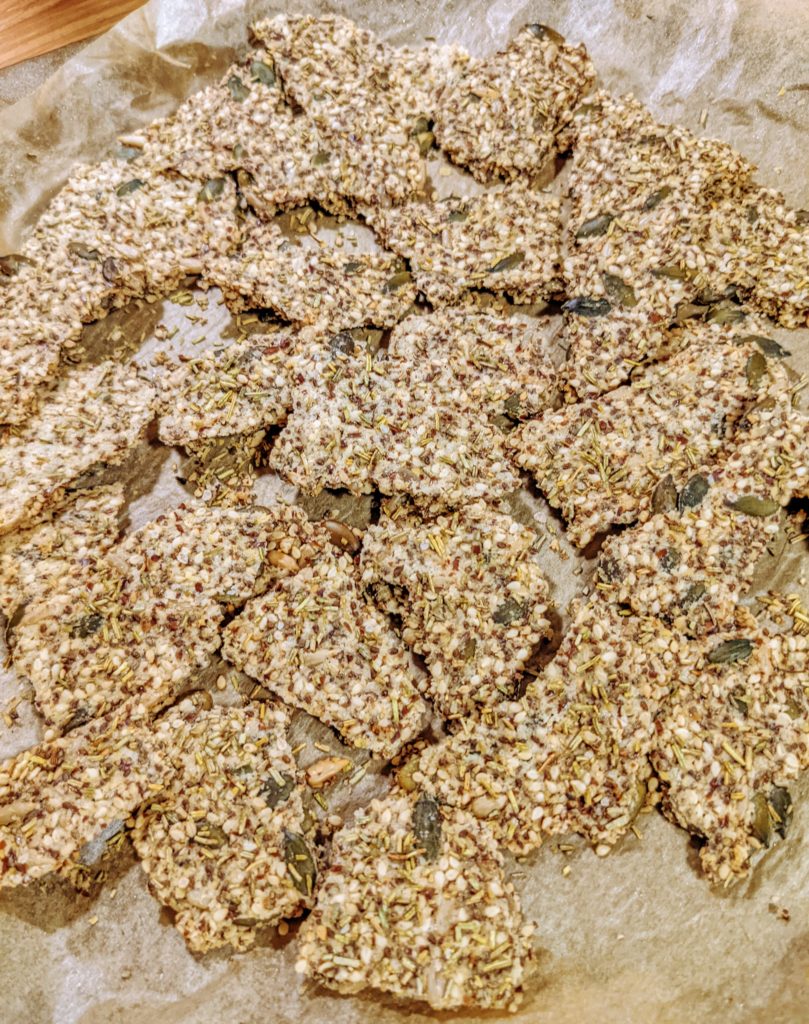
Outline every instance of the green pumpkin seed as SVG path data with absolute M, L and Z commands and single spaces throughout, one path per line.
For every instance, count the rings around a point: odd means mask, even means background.
M 729 503 L 729 507 L 744 514 L 759 517 L 766 517 L 774 514 L 780 510 L 780 504 L 769 499 L 764 499 L 754 495 L 744 495 Z
M 605 273 L 603 276 L 603 281 L 606 294 L 612 303 L 626 307 L 634 307 L 638 301 L 637 297 L 633 288 L 616 275 Z
M 82 617 L 71 630 L 70 635 L 73 638 L 77 638 L 84 639 L 97 633 L 101 628 L 104 622 L 104 618 L 100 613 L 94 612 Z
M 492 618 L 496 624 L 507 626 L 524 618 L 527 610 L 525 606 L 514 599 L 509 597 L 494 611 Z
M 506 271 L 513 269 L 521 264 L 525 258 L 525 252 L 518 251 L 507 256 L 498 261 L 496 264 L 489 269 L 489 273 L 494 273 Z
M 267 781 L 260 791 L 260 795 L 264 798 L 267 804 L 270 808 L 274 808 L 288 799 L 295 786 L 295 781 L 293 777 L 283 772 L 279 772 L 267 778 Z
M 701 583 L 695 583 L 690 586 L 679 602 L 680 606 L 683 610 L 687 610 L 699 602 L 703 598 L 707 591 L 705 584 Z
M 141 179 L 134 178 L 118 186 L 115 191 L 118 197 L 124 197 L 135 192 L 144 187 L 144 183 Z
M 590 219 L 584 222 L 575 233 L 576 239 L 583 239 L 603 236 L 607 231 L 615 218 L 612 213 L 606 213 Z
M 431 131 L 423 131 L 425 132 L 420 132 L 414 136 L 418 144 L 420 155 L 423 157 L 427 155 L 435 145 L 435 134 Z
M 599 299 L 588 297 L 576 297 L 563 304 L 563 309 L 568 312 L 587 317 L 599 317 L 608 314 L 612 308 L 611 304 L 605 299 Z
M 469 638 L 466 642 L 463 649 L 463 658 L 466 663 L 472 661 L 475 656 L 477 646 L 475 638 Z
M 246 154 L 246 150 L 242 143 L 238 142 L 232 147 L 232 154 L 234 161 L 241 162 Z
M 758 209 L 754 206 L 748 206 L 745 212 L 746 219 L 749 224 L 753 225 L 758 222 L 759 217 L 759 213 Z
M 468 218 L 468 211 L 464 209 L 460 209 L 454 211 L 449 214 L 448 219 L 449 223 L 465 222 Z
M 343 265 L 343 272 L 348 275 L 355 274 L 363 269 L 363 263 L 358 261 L 350 261 Z
M 539 39 L 546 38 L 561 46 L 565 41 L 564 37 L 555 30 L 541 23 L 532 23 L 527 26 L 527 30 Z
M 130 162 L 142 154 L 142 150 L 136 147 L 121 145 L 117 149 L 115 154 L 117 158 L 126 162 Z
M 648 211 L 655 208 L 666 198 L 672 193 L 671 187 L 666 185 L 649 196 L 644 203 L 644 209 Z
M 506 416 L 515 421 L 519 421 L 523 415 L 520 397 L 519 395 L 510 395 L 504 402 L 503 408 Z
M 262 61 L 258 60 L 254 60 L 251 64 L 250 69 L 252 78 L 257 81 L 267 86 L 273 86 L 276 82 L 276 75 L 273 67 Z
M 409 271 L 403 270 L 392 275 L 385 283 L 382 288 L 383 293 L 393 293 L 403 286 L 409 283 L 412 279 Z
M 690 319 L 703 318 L 708 309 L 705 305 L 687 302 L 683 302 L 677 305 L 675 316 L 676 322 L 683 322 Z
M 725 641 L 714 648 L 707 656 L 707 661 L 711 664 L 729 664 L 749 659 L 754 647 L 752 640 L 741 638 Z
M 78 242 L 71 242 L 67 247 L 68 251 L 72 254 L 82 259 L 95 262 L 100 259 L 100 254 L 98 250 L 89 248 Z
M 720 303 L 709 310 L 705 319 L 709 323 L 715 323 L 721 325 L 735 324 L 743 321 L 747 316 L 738 306 Z
M 746 717 L 749 712 L 749 703 L 750 699 L 741 687 L 736 687 L 731 692 L 729 696 L 729 702 L 733 708 Z
M 209 203 L 222 195 L 225 187 L 225 178 L 212 178 L 207 181 L 197 195 L 198 201 Z
M 756 344 L 765 356 L 773 358 L 783 358 L 791 355 L 791 352 L 782 347 L 776 340 L 767 337 L 751 334 L 743 336 L 738 339 L 739 344 L 752 343 Z
M 426 794 L 422 794 L 417 801 L 413 809 L 411 821 L 411 826 L 419 847 L 424 850 L 424 856 L 429 861 L 435 861 L 440 853 L 442 834 L 442 819 L 439 807 L 435 798 Z
M 109 283 L 114 283 L 118 280 L 119 274 L 118 268 L 115 261 L 111 256 L 104 259 L 102 266 L 102 275 Z
M 309 896 L 313 893 L 317 877 L 317 869 L 315 861 L 303 836 L 285 829 L 284 836 L 284 851 L 285 861 L 295 887 L 303 896 Z
M 772 827 L 773 823 L 770 813 L 767 798 L 763 793 L 759 792 L 753 797 L 753 816 L 751 824 L 751 833 L 765 847 L 769 846 L 772 836 Z
M 751 387 L 757 388 L 767 371 L 767 366 L 766 357 L 759 351 L 751 354 L 746 364 L 745 371 L 747 380 Z
M 312 159 L 312 165 L 316 167 L 325 165 L 331 160 L 331 154 L 327 151 L 318 151 Z
M 784 703 L 787 713 L 792 720 L 795 720 L 802 717 L 804 712 L 802 706 L 795 700 L 791 698 L 787 698 Z
M 682 511 L 687 508 L 696 508 L 701 504 L 709 489 L 708 481 L 702 476 L 697 474 L 689 479 L 678 496 L 677 505 L 678 509 Z
M 509 433 L 514 430 L 516 425 L 514 420 L 504 414 L 496 414 L 490 418 L 490 422 L 503 433 Z
M 255 178 L 251 173 L 239 167 L 236 172 L 236 179 L 237 185 L 240 191 L 245 191 L 255 184 Z
M 196 824 L 196 833 L 193 841 L 202 846 L 213 849 L 220 848 L 226 844 L 228 840 L 227 835 L 221 826 L 211 823 L 205 819 Z
M 652 492 L 651 505 L 653 513 L 665 513 L 674 510 L 677 506 L 677 490 L 672 477 L 669 473 L 659 481 Z
M 652 271 L 652 275 L 657 278 L 663 278 L 675 280 L 685 280 L 688 276 L 688 272 L 683 268 L 678 265 L 669 265 L 657 268 Z
M 0 275 L 11 277 L 19 273 L 23 266 L 34 266 L 33 261 L 19 254 L 9 254 L 0 258 Z
M 249 95 L 249 90 L 245 85 L 241 78 L 237 75 L 233 74 L 228 79 L 226 85 L 233 99 L 237 102 L 242 103 Z

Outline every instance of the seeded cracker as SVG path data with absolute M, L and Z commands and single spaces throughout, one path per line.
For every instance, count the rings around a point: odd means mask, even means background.
M 705 642 L 700 670 L 676 689 L 659 719 L 659 733 L 652 759 L 662 783 L 664 812 L 680 825 L 708 840 L 700 850 L 701 866 L 712 881 L 725 884 L 748 873 L 752 854 L 788 831 L 792 799 L 788 788 L 809 765 L 809 700 L 805 689 L 809 664 L 809 638 L 802 636 L 770 636 L 747 614 L 748 621 Z
M 654 486 L 669 474 L 677 487 L 684 483 L 698 465 L 708 463 L 727 444 L 768 377 L 767 359 L 760 375 L 747 372 L 763 355 L 753 343 L 725 343 L 705 348 L 691 345 L 667 361 L 644 370 L 633 383 L 605 395 L 555 412 L 548 412 L 514 430 L 506 442 L 514 448 L 516 461 L 532 474 L 551 505 L 560 509 L 568 523 L 568 536 L 582 548 L 598 533 L 616 524 L 631 522 L 649 512 Z
M 106 717 L 94 720 L 63 737 L 39 744 L 0 764 L 0 887 L 11 887 L 27 883 L 76 862 L 82 846 L 95 839 L 116 822 L 124 821 L 148 796 L 161 788 L 161 771 L 152 736 L 136 697 Z
M 661 627 L 659 622 L 622 615 L 616 607 L 595 600 L 592 604 L 576 602 L 572 609 L 573 622 L 551 664 L 521 700 L 504 703 L 484 714 L 480 723 L 461 722 L 458 732 L 425 751 L 413 776 L 414 783 L 448 804 L 468 810 L 488 825 L 495 837 L 519 856 L 540 846 L 545 835 L 580 833 L 604 852 L 627 831 L 643 803 L 650 771 L 649 754 L 654 736 L 654 717 L 673 682 L 673 675 L 693 657 L 685 641 Z
M 9 619 L 20 605 L 45 596 L 56 582 L 66 575 L 81 574 L 82 568 L 104 554 L 116 540 L 120 529 L 119 521 L 124 503 L 123 487 L 117 484 L 79 493 L 74 502 L 36 526 L 3 536 L 0 540 L 0 611 Z
M 349 352 L 322 347 L 295 358 L 293 410 L 271 454 L 270 465 L 306 492 L 343 487 L 356 494 L 368 493 L 375 487 L 385 494 L 410 494 L 422 505 L 451 506 L 480 498 L 495 499 L 517 488 L 517 478 L 506 458 L 502 433 L 491 425 L 442 357 L 414 365 L 379 352 L 377 358 L 356 351 L 352 340 Z
M 110 563 L 99 563 L 86 571 L 83 580 L 68 579 L 37 601 L 30 603 L 13 634 L 12 661 L 17 671 L 33 684 L 35 704 L 48 726 L 62 733 L 104 714 L 136 694 L 145 708 L 155 709 L 169 702 L 187 678 L 205 665 L 220 643 L 218 628 L 223 614 L 213 602 L 175 601 L 130 584 Z
M 456 302 L 469 287 L 509 294 L 516 302 L 534 303 L 546 300 L 561 288 L 559 273 L 559 253 L 561 238 L 560 205 L 557 198 L 517 183 L 476 197 L 450 198 L 434 202 L 413 202 L 404 206 L 364 212 L 387 246 L 409 260 L 417 287 L 433 305 L 444 305 Z
M 244 244 L 237 253 L 206 262 L 203 286 L 218 285 L 231 312 L 254 308 L 271 308 L 286 320 L 301 324 L 317 323 L 334 332 L 368 324 L 380 327 L 391 326 L 402 317 L 415 300 L 416 292 L 409 275 L 404 271 L 400 260 L 391 254 L 346 253 L 337 248 L 291 244 L 276 224 L 252 220 L 247 222 Z
M 555 397 L 556 372 L 547 355 L 549 320 L 529 321 L 460 309 L 447 309 L 429 315 L 408 317 L 393 329 L 388 346 L 391 357 L 417 365 L 443 358 L 458 382 L 464 386 L 469 397 L 475 400 L 493 416 L 504 415 L 513 420 L 528 418 L 551 406 Z
M 328 551 L 294 575 L 278 579 L 267 593 L 248 602 L 244 611 L 224 629 L 223 657 L 287 702 L 308 712 L 338 730 L 346 743 L 389 756 L 422 730 L 426 709 L 417 689 L 418 678 L 408 655 L 384 617 L 361 594 L 357 570 L 349 556 Z
M 285 917 L 296 917 L 311 903 L 316 872 L 314 857 L 307 850 L 299 774 L 287 740 L 288 715 L 279 707 L 214 708 L 198 711 L 189 702 L 171 710 L 160 720 L 156 740 L 164 749 L 169 782 L 138 814 L 131 836 L 154 895 L 175 912 L 174 922 L 190 949 L 199 953 L 228 944 L 241 951 L 254 945 L 257 927 L 274 925 Z M 302 848 L 299 860 L 293 851 L 296 843 Z
M 99 464 L 115 465 L 124 461 L 130 449 L 143 434 L 153 415 L 154 393 L 150 385 L 130 369 L 108 362 L 72 373 L 61 380 L 40 412 L 0 445 L 0 534 L 37 521 L 62 502 L 67 489 L 86 471 Z
M 532 925 L 524 923 L 517 895 L 504 876 L 502 857 L 487 832 L 466 813 L 439 805 L 429 797 L 394 795 L 358 811 L 354 824 L 335 835 L 330 862 L 321 883 L 315 908 L 301 930 L 297 972 L 344 993 L 358 992 L 367 986 L 407 999 L 417 999 L 439 1010 L 471 1006 L 515 1009 L 520 999 L 524 974 L 532 958 Z
M 424 132 L 424 113 L 418 108 L 424 95 L 424 85 L 410 88 L 408 76 L 395 66 L 405 64 L 406 56 L 391 60 L 391 49 L 346 19 L 334 16 L 291 18 L 281 15 L 253 26 L 253 32 L 271 54 L 288 98 L 301 106 L 318 127 L 327 153 L 337 155 L 340 170 L 337 191 L 359 203 L 386 205 L 403 201 L 423 189 L 426 169 L 418 136 Z
M 218 507 L 237 507 L 254 504 L 255 498 L 254 490 L 258 474 L 258 466 L 266 460 L 266 432 L 263 428 L 253 432 L 188 442 L 184 446 L 188 458 L 183 471 L 183 481 L 188 483 L 196 498 Z
M 435 120 L 435 133 L 438 144 L 458 163 L 469 168 L 478 180 L 486 182 L 498 176 L 513 181 L 520 173 L 535 174 L 557 153 L 556 137 L 569 121 L 575 108 L 594 82 L 595 73 L 583 46 L 571 47 L 557 33 L 540 25 L 528 25 L 512 40 L 505 50 L 483 60 L 472 60 L 457 80 L 446 88 L 440 98 Z
M 511 694 L 515 680 L 538 641 L 551 633 L 548 618 L 548 586 L 534 558 L 537 535 L 507 516 L 480 503 L 428 520 L 393 502 L 387 502 L 380 523 L 369 528 L 362 543 L 362 582 L 373 591 L 380 583 L 387 598 L 385 609 L 401 617 L 403 642 L 425 657 L 431 679 L 425 693 L 444 717 L 453 718 L 480 710 L 480 706 L 499 702 Z
M 244 433 L 283 422 L 292 403 L 289 375 L 289 356 L 296 346 L 298 335 L 287 330 L 267 336 L 254 336 L 205 353 L 179 365 L 159 381 L 159 438 L 166 444 L 178 445 L 199 439 L 225 437 L 237 430 Z

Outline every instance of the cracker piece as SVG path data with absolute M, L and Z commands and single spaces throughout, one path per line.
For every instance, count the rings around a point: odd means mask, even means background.
M 366 217 L 379 233 L 387 246 L 409 260 L 417 287 L 434 306 L 455 303 L 470 288 L 485 289 L 510 295 L 518 303 L 535 303 L 544 301 L 561 289 L 559 266 L 561 239 L 560 203 L 556 197 L 532 189 L 520 182 L 474 197 L 450 198 L 434 202 L 416 201 L 404 206 L 365 211 Z
M 163 750 L 167 783 L 138 813 L 131 834 L 154 897 L 174 911 L 174 923 L 191 951 L 201 953 L 227 944 L 239 951 L 254 945 L 258 928 L 276 924 L 285 917 L 295 917 L 313 903 L 312 885 L 316 877 L 315 859 L 307 852 L 300 776 L 287 740 L 288 716 L 281 707 L 215 707 L 200 711 L 187 701 L 165 714 L 159 722 L 156 740 Z
M 532 959 L 532 925 L 524 921 L 518 897 L 505 875 L 502 856 L 486 831 L 468 813 L 440 805 L 425 794 L 418 798 L 396 793 L 359 811 L 352 825 L 344 828 L 334 837 L 330 861 L 320 886 L 315 907 L 301 930 L 297 972 L 346 994 L 372 987 L 398 997 L 426 1002 L 436 1011 L 466 1007 L 515 1009 L 520 1000 L 524 977 Z
M 431 677 L 425 693 L 444 717 L 455 718 L 479 711 L 481 705 L 497 704 L 513 692 L 514 682 L 539 641 L 550 634 L 548 585 L 535 559 L 536 533 L 479 501 L 458 512 L 425 519 L 407 507 L 390 500 L 379 523 L 365 533 L 362 555 L 362 582 L 373 591 L 380 583 L 384 588 L 386 610 L 401 617 L 403 641 L 424 657 Z
M 536 174 L 558 151 L 556 137 L 570 120 L 574 110 L 595 80 L 595 72 L 583 46 L 571 47 L 555 32 L 541 25 L 529 25 L 522 29 L 504 50 L 489 57 L 471 61 L 455 82 L 450 83 L 440 96 L 435 121 L 435 133 L 438 143 L 455 162 L 467 167 L 479 181 L 487 182 L 498 176 L 511 181 L 521 174 Z
M 224 630 L 223 657 L 293 706 L 299 707 L 337 729 L 348 744 L 390 756 L 423 728 L 426 707 L 417 690 L 418 679 L 407 653 L 385 619 L 361 593 L 357 569 L 349 556 L 326 550 L 322 556 L 293 575 L 278 579 L 267 593 L 248 602 L 244 610 Z
M 109 361 L 72 373 L 61 380 L 40 411 L 0 446 L 0 534 L 34 523 L 61 503 L 67 491 L 84 472 L 100 464 L 115 465 L 123 462 L 132 447 L 144 433 L 153 416 L 154 394 L 152 387 L 133 370 Z

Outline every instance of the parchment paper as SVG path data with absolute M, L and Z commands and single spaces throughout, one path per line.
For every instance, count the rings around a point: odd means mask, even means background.
M 526 863 L 509 863 L 527 915 L 537 920 L 538 965 L 516 1021 L 549 1024 L 671 1024 L 690 1021 L 797 1024 L 809 1018 L 809 786 L 803 785 L 789 837 L 766 853 L 748 881 L 719 894 L 698 874 L 688 836 L 653 812 L 639 818 L 642 840 L 630 835 L 604 860 L 574 839 L 567 853 L 552 841 Z M 604 84 L 615 91 L 633 90 L 659 116 L 728 140 L 760 165 L 762 182 L 782 189 L 797 206 L 809 206 L 809 7 L 801 0 L 716 0 L 700 3 L 665 0 L 589 0 L 525 3 L 514 0 L 454 0 L 441 4 L 362 2 L 325 4 L 301 0 L 298 11 L 345 13 L 394 42 L 458 41 L 480 55 L 504 43 L 522 23 L 539 20 L 587 45 Z M 15 1024 L 292 1024 L 392 1024 L 437 1019 L 414 1008 L 393 1008 L 372 994 L 352 999 L 300 986 L 294 972 L 294 931 L 284 939 L 271 933 L 250 953 L 192 957 L 147 890 L 141 870 L 125 847 L 107 863 L 108 881 L 101 891 L 81 897 L 60 882 L 49 881 L 0 897 L 0 1021 Z M 112 151 L 117 136 L 173 109 L 180 99 L 217 77 L 246 40 L 248 23 L 280 8 L 238 0 L 153 0 L 63 66 L 37 93 L 0 113 L 0 252 L 13 249 L 75 162 L 99 160 Z M 202 321 L 188 323 L 189 309 L 167 302 L 119 313 L 85 331 L 90 357 L 138 352 L 138 361 L 149 371 L 157 322 L 180 328 L 170 347 L 184 347 L 203 334 L 203 347 L 233 330 L 214 293 L 207 310 L 191 309 Z M 185 495 L 176 477 L 177 453 L 145 443 L 126 472 L 131 497 L 130 524 L 136 527 Z M 806 543 L 779 547 L 760 567 L 759 588 L 798 591 L 806 597 Z M 585 587 L 593 563 L 549 556 L 545 563 L 561 613 L 568 598 Z M 23 699 L 15 726 L 0 725 L 0 757 L 17 751 L 37 737 L 36 721 Z M 809 369 L 807 332 L 775 332 L 794 353 L 793 364 L 801 373 Z M 523 510 L 540 529 L 559 529 L 544 503 L 523 498 Z M 371 762 L 368 778 L 352 794 L 361 803 L 387 784 Z M 0 682 L 0 706 L 23 691 L 8 673 Z M 465 1022 L 497 1020 L 497 1015 L 440 1015 L 438 1019 Z M 261 478 L 259 496 L 285 491 L 274 478 Z M 334 810 L 347 810 L 345 791 L 329 796 Z M 210 683 L 220 670 L 216 663 L 204 677 Z M 230 685 L 221 699 L 238 699 Z

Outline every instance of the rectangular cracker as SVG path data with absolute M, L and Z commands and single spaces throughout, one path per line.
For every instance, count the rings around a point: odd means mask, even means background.
M 520 303 L 536 303 L 546 300 L 561 289 L 559 264 L 561 241 L 560 203 L 556 197 L 530 188 L 521 182 L 473 197 L 450 197 L 436 202 L 416 201 L 404 206 L 362 211 L 388 247 L 408 260 L 418 288 L 434 306 L 456 303 L 467 289 L 484 289 L 507 294 Z
M 510 181 L 522 174 L 537 174 L 557 152 L 557 136 L 570 120 L 574 110 L 595 80 L 595 72 L 583 46 L 571 47 L 553 30 L 537 24 L 525 27 L 513 38 L 505 49 L 489 57 L 471 61 L 456 80 L 448 85 L 440 96 L 435 119 L 435 133 L 438 144 L 457 163 L 467 167 L 479 181 L 487 182 L 498 176 Z
M 419 680 L 406 651 L 384 617 L 361 594 L 359 576 L 349 556 L 325 551 L 320 557 L 294 574 L 277 580 L 265 594 L 252 600 L 224 631 L 223 656 L 286 701 L 339 730 L 345 742 L 389 757 L 422 729 L 427 708 L 417 690 Z
M 433 1010 L 493 1007 L 515 1009 L 521 999 L 523 980 L 532 959 L 531 925 L 524 922 L 518 896 L 505 877 L 503 858 L 488 833 L 468 813 L 396 792 L 382 800 L 374 800 L 334 837 L 330 861 L 322 879 L 314 909 L 301 930 L 296 972 L 346 994 L 372 987 L 400 998 L 428 1003 Z
M 67 490 L 86 471 L 99 464 L 116 465 L 124 461 L 132 447 L 144 433 L 153 416 L 154 391 L 150 385 L 131 369 L 108 362 L 74 372 L 62 379 L 39 413 L 0 445 L 0 534 L 37 521 L 62 501 Z
M 137 813 L 131 836 L 154 897 L 174 911 L 174 923 L 191 951 L 200 953 L 226 945 L 240 951 L 255 944 L 257 928 L 274 925 L 286 917 L 298 917 L 314 900 L 305 883 L 317 876 L 311 854 L 308 873 L 290 852 L 290 833 L 305 847 L 305 829 L 300 776 L 287 739 L 288 715 L 281 707 L 263 706 L 199 709 L 186 701 L 164 715 L 158 724 L 156 739 L 163 752 L 167 782 L 163 789 Z M 290 862 L 298 877 L 292 876 Z
M 363 584 L 373 592 L 381 584 L 386 595 L 385 609 L 401 617 L 403 641 L 424 657 L 431 677 L 424 692 L 444 718 L 456 718 L 474 713 L 511 695 L 517 678 L 539 641 L 550 634 L 548 585 L 534 557 L 537 534 L 481 502 L 470 505 L 463 510 L 428 519 L 393 501 L 386 503 L 380 523 L 369 528 L 364 537 L 361 564 Z
M 564 514 L 571 540 L 582 548 L 598 533 L 616 524 L 632 522 L 645 516 L 651 507 L 652 492 L 660 479 L 670 474 L 678 486 L 685 483 L 699 465 L 710 464 L 725 446 L 767 382 L 748 379 L 749 360 L 764 357 L 754 344 L 690 345 L 667 361 L 642 370 L 631 386 L 621 387 L 601 397 L 543 415 L 517 428 L 507 439 L 518 463 L 532 474 L 551 504 Z M 765 364 L 761 374 L 769 375 Z

